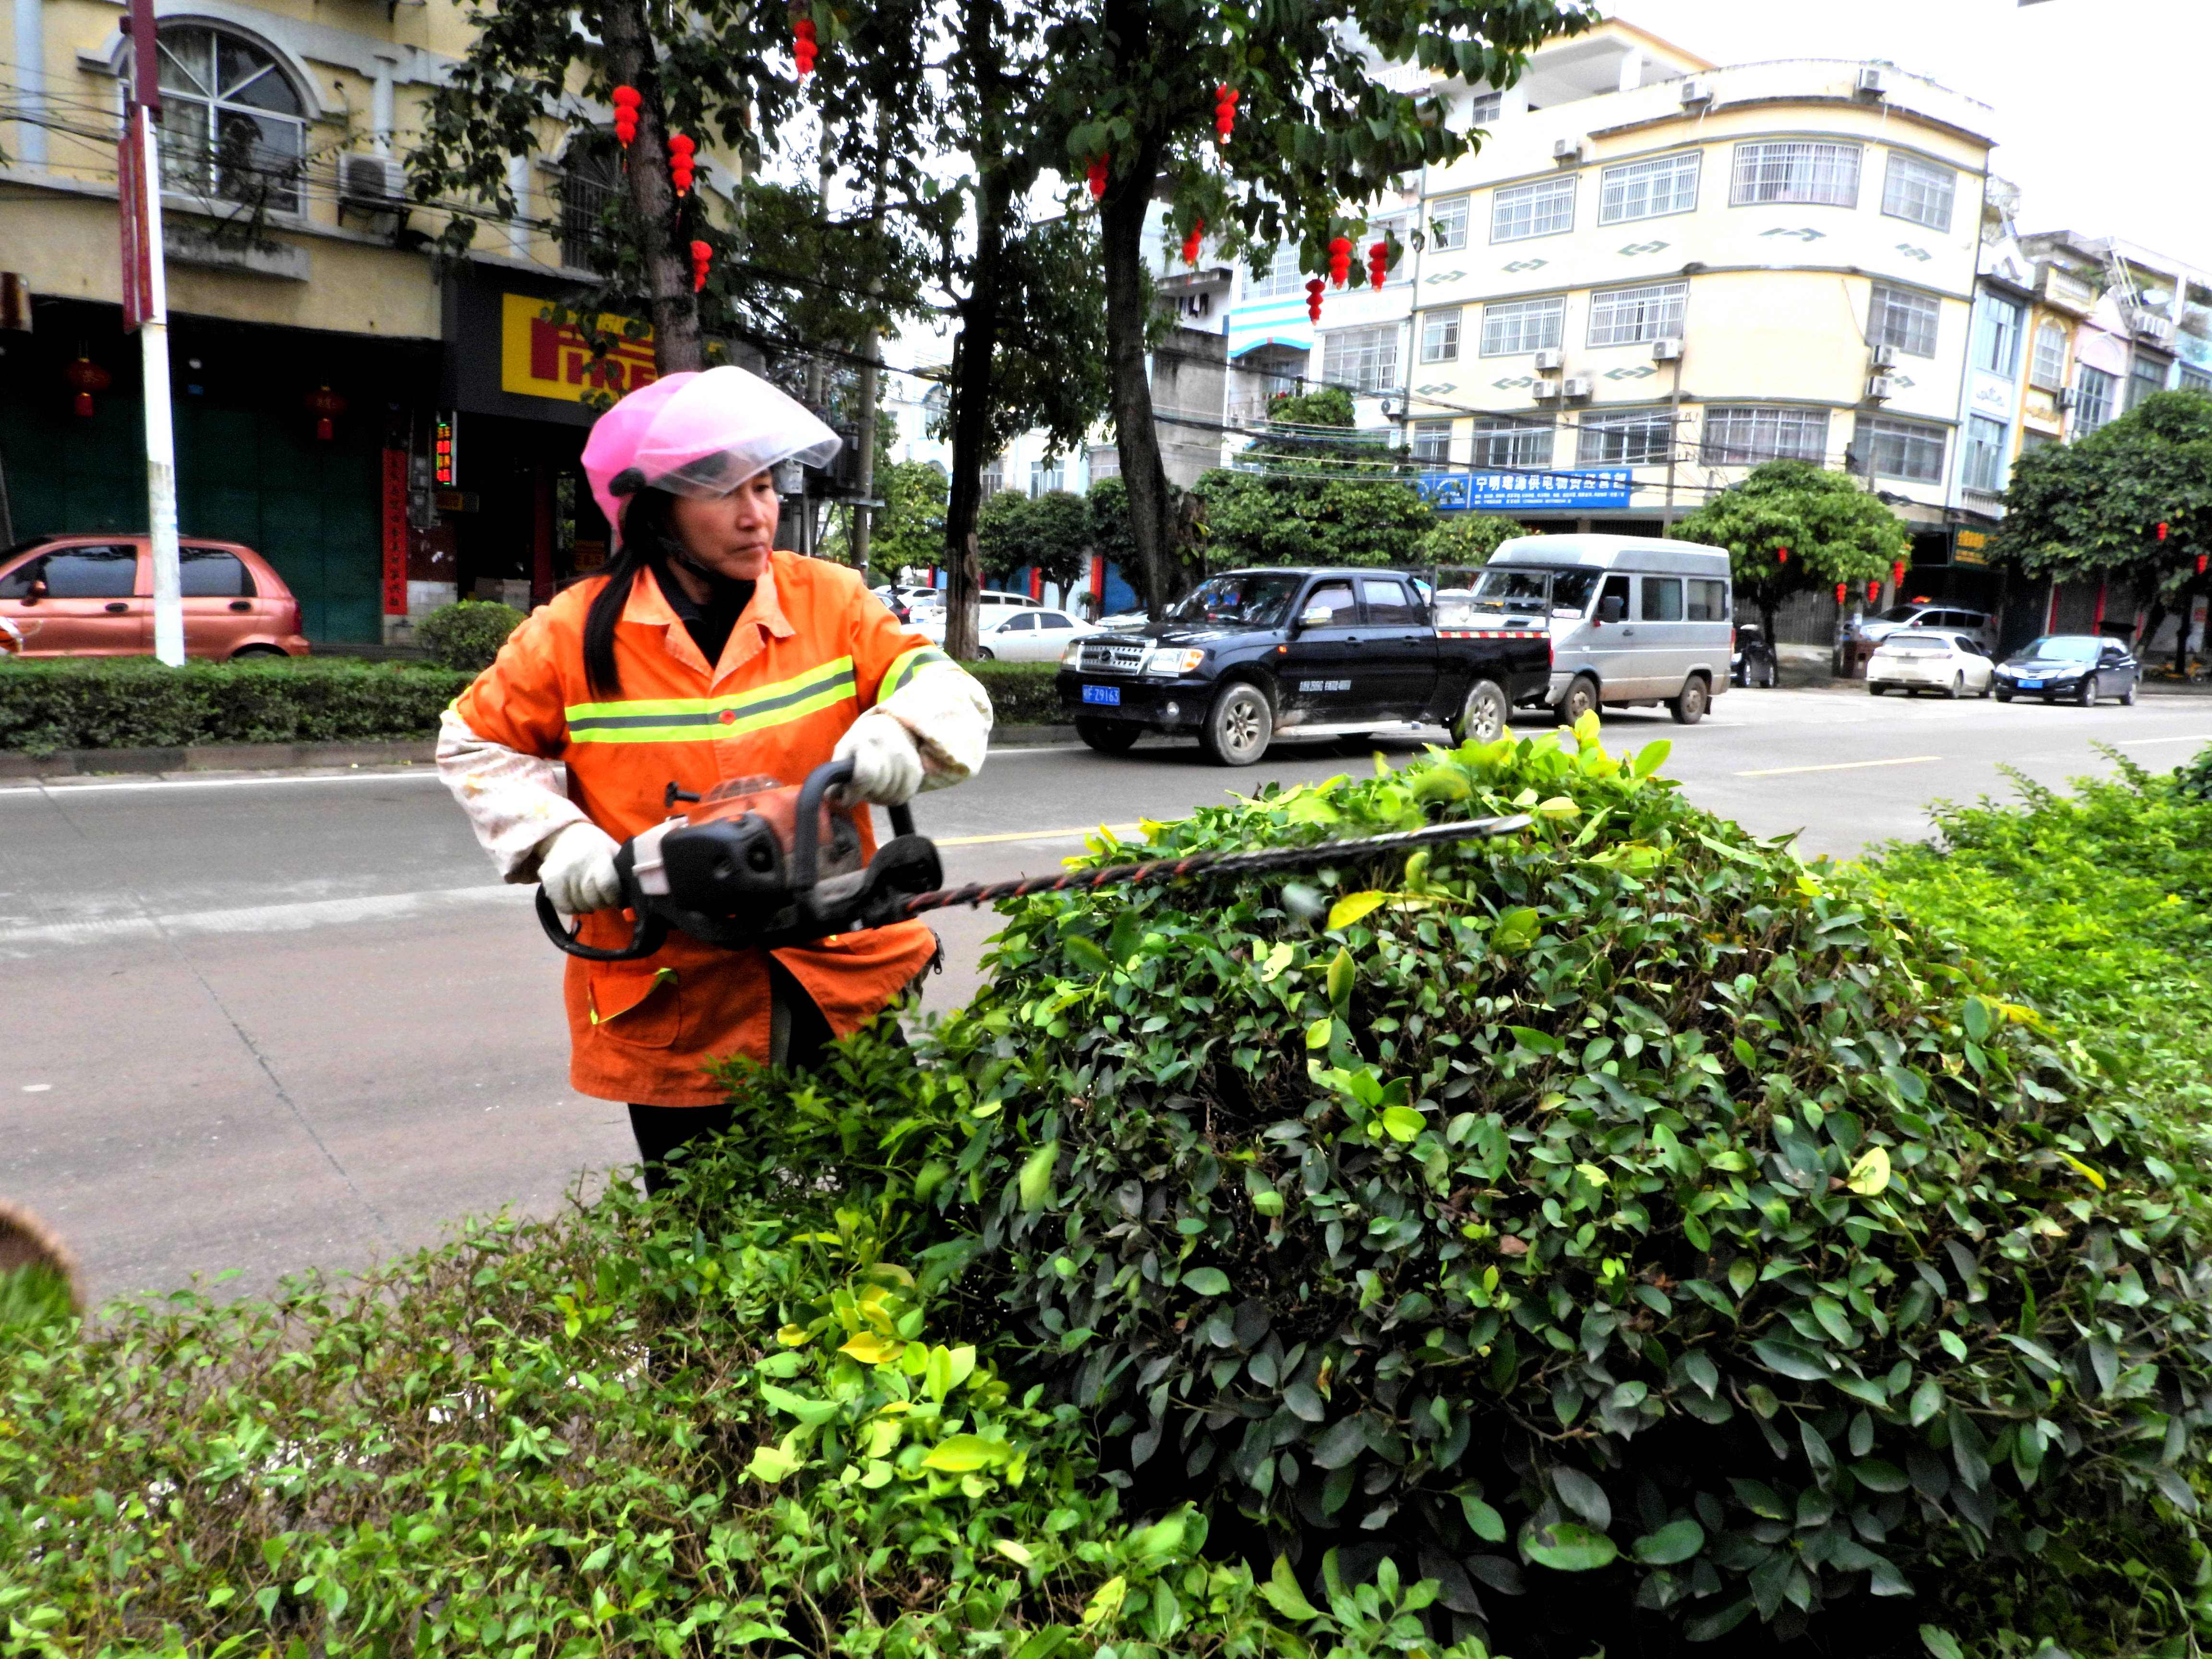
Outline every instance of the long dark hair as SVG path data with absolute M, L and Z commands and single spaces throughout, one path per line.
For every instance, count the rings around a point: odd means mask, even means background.
M 583 653 L 587 684 L 594 695 L 611 697 L 622 690 L 615 648 L 616 629 L 641 569 L 653 569 L 657 579 L 665 583 L 666 560 L 672 551 L 681 551 L 672 518 L 674 495 L 659 489 L 641 488 L 630 496 L 621 513 L 617 549 L 605 570 L 607 580 L 589 607 L 583 630 Z

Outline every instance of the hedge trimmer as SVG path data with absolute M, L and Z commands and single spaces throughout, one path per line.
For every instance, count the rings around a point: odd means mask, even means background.
M 672 929 L 725 949 L 778 948 L 890 925 L 954 905 L 975 907 L 1034 894 L 1114 889 L 1202 874 L 1219 878 L 1302 867 L 1510 833 L 1533 822 L 1527 814 L 1460 821 L 1377 836 L 1259 850 L 1206 853 L 946 889 L 935 843 L 915 832 L 909 807 L 889 808 L 893 836 L 864 863 L 857 822 L 829 795 L 854 775 L 851 762 L 832 761 L 793 787 L 764 776 L 733 781 L 698 797 L 669 785 L 665 805 L 691 806 L 624 842 L 614 858 L 633 932 L 627 945 L 611 949 L 583 945 L 540 889 L 536 908 L 549 938 L 568 953 L 592 961 L 632 961 L 659 951 Z

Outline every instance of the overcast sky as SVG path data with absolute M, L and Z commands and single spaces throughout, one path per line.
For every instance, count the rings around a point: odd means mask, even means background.
M 1993 170 L 2021 189 L 2021 231 L 2070 228 L 2088 235 L 2114 234 L 2212 271 L 2212 184 L 2207 178 L 2208 66 L 2212 66 L 2212 0 L 1608 0 L 1607 12 L 1719 64 L 1792 57 L 1884 58 L 1992 105 Z

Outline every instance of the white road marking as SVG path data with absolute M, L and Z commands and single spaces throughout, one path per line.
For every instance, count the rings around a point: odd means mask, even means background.
M 278 774 L 196 778 L 171 775 L 140 781 L 82 782 L 60 778 L 0 787 L 0 797 L 43 797 L 55 792 L 76 794 L 188 787 L 208 788 L 284 785 L 438 781 L 438 774 L 428 766 L 385 772 L 350 772 L 304 776 Z
M 530 885 L 500 884 L 148 916 L 125 916 L 80 921 L 0 927 L 0 957 L 23 957 L 35 946 L 100 944 L 179 934 L 217 935 L 296 932 L 325 926 L 394 920 L 483 903 L 512 904 L 529 902 L 534 890 Z
M 1760 777 L 1796 774 L 1826 772 L 1939 762 L 1942 757 L 1923 756 L 1857 762 L 1788 767 L 1740 771 L 1732 775 L 1738 777 Z
M 955 847 L 1016 842 L 1084 838 L 1102 829 L 1118 836 L 1139 833 L 1141 828 L 1139 824 L 1129 824 L 1094 826 L 1087 828 L 1015 831 L 956 837 L 935 837 L 934 844 L 939 847 Z
M 2175 737 L 2118 740 L 2117 746 L 2142 746 L 2176 743 L 2212 744 L 2212 733 Z

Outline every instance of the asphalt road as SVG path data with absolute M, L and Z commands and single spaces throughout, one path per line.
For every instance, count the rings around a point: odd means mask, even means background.
M 622 1108 L 569 1092 L 558 999 L 560 958 L 539 935 L 525 890 L 498 885 L 459 816 L 427 769 L 157 781 L 82 781 L 0 789 L 0 986 L 10 1018 L 0 1083 L 0 1194 L 37 1209 L 71 1240 L 95 1297 L 162 1289 L 229 1268 L 251 1289 L 310 1265 L 338 1270 L 433 1238 L 461 1216 L 502 1207 L 540 1212 L 634 1155 Z M 2093 710 L 1789 690 L 1729 693 L 1695 729 L 1640 710 L 1607 720 L 1609 745 L 1670 740 L 1668 770 L 1698 800 L 1765 834 L 1796 830 L 1807 852 L 1846 854 L 1883 839 L 1924 835 L 1928 802 L 2006 792 L 2005 766 L 2049 785 L 2107 765 L 2100 743 L 2156 769 L 2172 766 L 2212 739 L 2212 699 L 2169 696 Z M 1231 773 L 1205 763 L 1194 746 L 1149 741 L 1120 758 L 1072 749 L 997 750 L 977 781 L 917 804 L 955 882 L 1051 871 L 1091 828 L 1173 816 L 1260 785 L 1366 771 L 1365 754 L 1338 744 L 1281 745 L 1257 767 Z M 925 1006 L 953 1007 L 971 991 L 990 915 L 941 912 L 949 962 Z

